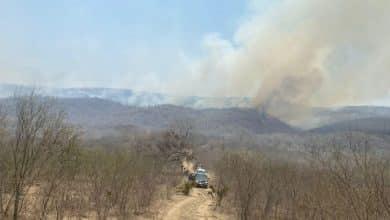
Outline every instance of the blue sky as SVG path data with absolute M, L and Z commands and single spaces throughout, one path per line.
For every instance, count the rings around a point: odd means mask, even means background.
M 95 0 L 66 0 L 62 1 L 50 0 L 0 0 L 0 59 L 1 69 L 0 82 L 15 83 L 68 87 L 91 86 L 108 87 L 137 87 L 141 89 L 156 88 L 159 82 L 168 81 L 181 73 L 178 66 L 181 62 L 202 55 L 202 43 L 204 36 L 210 33 L 218 33 L 222 38 L 230 39 L 242 19 L 248 12 L 250 3 L 246 1 L 230 0 L 195 0 L 191 1 L 175 0 L 144 0 L 140 1 L 132 0 L 115 0 L 111 1 Z M 136 86 L 149 83 L 153 85 Z
M 220 96 L 243 96 L 256 97 L 262 103 L 279 96 L 282 100 L 300 105 L 333 105 L 366 103 L 389 98 L 390 67 L 388 63 L 390 55 L 390 28 L 389 1 L 342 0 L 139 0 L 0 0 L 0 83 L 13 83 L 57 87 L 99 87 L 126 88 L 145 91 L 164 92 L 181 95 Z

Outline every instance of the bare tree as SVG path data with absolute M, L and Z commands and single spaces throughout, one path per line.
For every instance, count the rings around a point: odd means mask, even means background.
M 31 95 L 15 97 L 16 101 L 16 124 L 12 138 L 9 143 L 11 150 L 11 158 L 12 162 L 10 171 L 12 175 L 13 191 L 14 196 L 13 213 L 13 219 L 17 220 L 22 209 L 25 195 L 43 171 L 45 167 L 52 158 L 66 150 L 74 136 L 72 130 L 64 123 L 64 113 L 60 111 L 55 111 L 52 107 L 50 102 L 31 93 Z M 42 216 L 46 215 L 44 210 Z
M 8 136 L 6 116 L 5 110 L 4 112 L 2 108 L 0 108 L 0 215 L 7 215 L 12 200 L 12 196 L 10 196 L 10 184 L 9 179 L 10 173 L 9 171 L 11 162 L 9 156 L 10 154 L 9 149 L 7 146 L 7 138 Z
M 77 174 L 77 168 L 79 167 L 78 136 L 74 134 L 72 128 L 62 134 L 62 138 L 61 143 L 58 148 L 51 150 L 51 155 L 46 162 L 46 166 L 42 167 L 41 178 L 40 190 L 41 194 L 40 199 L 40 215 L 39 213 L 40 219 L 45 219 L 49 211 L 50 207 L 57 195 L 59 187 L 60 188 L 70 180 L 74 179 Z
M 156 146 L 161 155 L 167 163 L 167 165 L 171 165 L 178 166 L 184 158 L 192 157 L 193 139 L 192 141 L 193 135 L 193 128 L 192 124 L 188 121 L 178 121 L 172 124 L 170 129 L 163 131 L 157 141 Z
M 257 155 L 251 155 L 248 153 L 244 152 L 242 153 L 236 153 L 224 155 L 226 156 L 222 158 L 222 164 L 224 171 L 219 174 L 219 178 L 218 182 L 224 185 L 218 187 L 228 188 L 232 194 L 235 207 L 237 207 L 237 212 L 238 218 L 242 220 L 246 220 L 253 219 L 254 212 L 256 205 L 255 203 L 260 189 L 259 184 L 261 172 L 260 159 Z

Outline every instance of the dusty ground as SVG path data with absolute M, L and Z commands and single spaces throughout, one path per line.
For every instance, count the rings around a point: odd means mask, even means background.
M 177 194 L 173 196 L 170 200 L 163 200 L 156 203 L 152 206 L 151 211 L 148 216 L 143 216 L 137 220 L 204 220 L 227 220 L 234 219 L 215 210 L 215 200 L 212 195 L 208 193 L 212 191 L 209 189 L 193 188 L 189 196 L 185 196 L 181 194 Z M 189 170 L 193 170 L 194 163 L 183 163 L 183 167 Z M 209 173 L 209 183 L 213 183 L 214 177 L 213 173 Z M 183 182 L 185 182 L 187 178 L 183 178 Z
M 162 212 L 162 215 L 157 219 L 166 220 L 180 220 L 184 219 L 188 220 L 192 220 L 223 219 L 227 219 L 227 217 L 221 214 L 214 211 L 215 203 L 211 196 L 207 194 L 207 190 L 205 189 L 194 188 L 190 196 L 176 196 L 173 202 L 166 207 L 166 210 Z
M 212 197 L 208 194 L 206 189 L 193 188 L 192 193 L 188 196 L 180 195 L 178 194 L 173 196 L 172 199 L 164 201 L 160 206 L 158 212 L 156 209 L 155 215 L 147 217 L 144 216 L 139 219 L 145 220 L 149 219 L 158 220 L 223 220 L 228 220 L 233 219 L 214 210 L 215 203 Z

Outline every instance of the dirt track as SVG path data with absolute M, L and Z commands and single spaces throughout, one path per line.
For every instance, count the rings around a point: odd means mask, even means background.
M 220 219 L 228 219 L 222 216 L 214 211 L 213 207 L 214 202 L 210 194 L 209 196 L 206 189 L 202 189 L 194 188 L 190 196 L 177 196 L 174 200 L 170 205 L 159 219 L 166 220 L 184 220 L 182 219 L 191 220 L 196 220 L 201 219 L 199 220 Z

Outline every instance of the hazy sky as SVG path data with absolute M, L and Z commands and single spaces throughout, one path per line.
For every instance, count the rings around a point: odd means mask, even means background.
M 201 56 L 203 52 L 202 43 L 205 37 L 211 33 L 217 33 L 222 37 L 230 39 L 240 22 L 253 6 L 252 2 L 233 0 L 124 0 L 0 0 L 0 82 L 69 87 L 91 86 L 108 87 L 119 87 L 152 90 L 163 90 L 172 79 L 185 74 L 185 64 L 195 57 Z
M 256 98 L 255 102 L 260 106 L 278 106 L 288 103 L 296 105 L 323 106 L 369 103 L 383 103 L 390 94 L 390 0 L 384 0 L 212 0 L 32 0 L 0 0 L 0 82 L 30 84 L 37 86 L 70 87 L 103 87 L 126 88 L 186 95 L 219 96 L 248 96 Z

